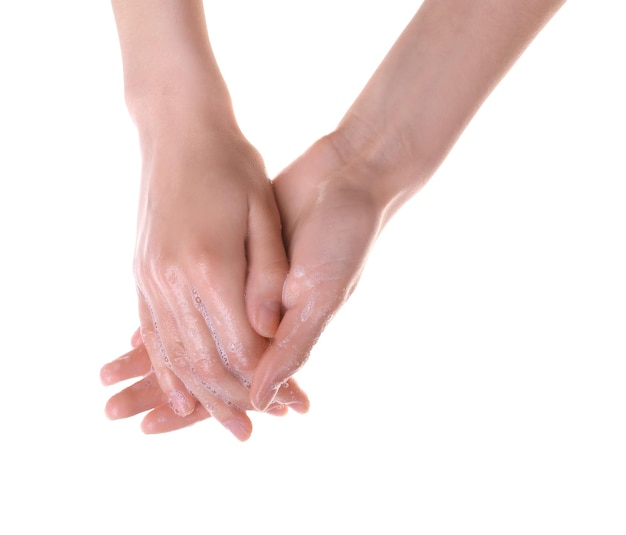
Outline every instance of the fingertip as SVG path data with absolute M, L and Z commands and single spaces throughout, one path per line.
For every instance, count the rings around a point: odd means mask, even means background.
M 181 428 L 181 418 L 172 411 L 171 407 L 166 404 L 154 409 L 146 414 L 141 423 L 140 428 L 143 433 L 148 435 L 157 434 L 161 434 Z
M 287 405 L 279 404 L 273 404 L 267 409 L 266 413 L 274 416 L 278 416 L 280 417 L 285 416 L 288 412 L 289 409 Z
M 100 370 L 99 376 L 101 383 L 105 386 L 110 386 L 124 380 L 140 374 L 136 369 L 132 369 L 132 365 L 134 362 L 128 354 L 117 358 L 114 360 L 103 365 Z
M 293 402 L 289 404 L 289 407 L 299 414 L 305 414 L 309 411 L 310 407 L 310 404 L 308 398 L 304 401 Z
M 105 406 L 104 412 L 106 417 L 110 420 L 115 420 L 119 419 L 123 417 L 123 415 L 119 409 L 119 407 L 115 400 L 115 397 L 108 400 Z
M 135 348 L 139 347 L 143 342 L 140 331 L 139 327 L 133 334 L 130 342 L 132 347 Z
M 158 424 L 153 421 L 147 417 L 142 421 L 140 428 L 143 433 L 149 435 L 153 434 L 157 434 L 160 432 L 158 428 Z
M 262 412 L 266 412 L 277 396 L 281 388 L 290 378 L 279 375 L 276 375 L 276 367 L 266 360 L 267 356 L 264 356 L 256 370 L 252 382 L 249 393 L 250 401 L 255 409 Z M 277 404 L 286 401 L 282 399 L 276 399 Z
M 200 421 L 207 419 L 211 416 L 199 405 L 196 408 L 192 413 L 185 417 L 178 416 L 174 413 L 169 405 L 166 403 L 149 412 L 142 421 L 140 427 L 142 432 L 149 435 L 154 434 L 163 434 L 189 427 Z
M 277 389 L 270 389 L 264 388 L 258 392 L 250 395 L 251 402 L 255 409 L 261 412 L 266 412 L 269 407 L 272 403 L 277 393 Z
M 107 364 L 100 369 L 99 376 L 100 381 L 103 386 L 109 386 L 113 383 L 111 375 Z
M 290 376 L 289 380 L 283 383 L 281 388 L 277 393 L 276 398 L 276 402 L 284 404 L 295 411 L 302 414 L 307 413 L 310 407 L 310 402 L 307 395 L 299 386 L 294 378 Z
M 175 390 L 170 392 L 168 396 L 171 408 L 173 412 L 177 415 L 181 417 L 186 417 L 193 413 L 196 407 L 195 400 L 191 399 L 179 390 Z
M 289 265 L 283 241 L 280 218 L 270 187 L 267 203 L 254 203 L 250 209 L 250 219 L 247 246 L 248 274 L 246 282 L 246 304 L 249 321 L 257 333 L 266 338 L 272 338 L 276 332 L 281 316 L 282 294 L 284 283 L 288 273 Z
M 266 338 L 272 338 L 275 334 L 278 328 L 280 321 L 281 307 L 281 303 L 274 301 L 266 301 L 259 306 L 255 317 L 254 328 L 260 335 Z
M 252 423 L 248 420 L 234 419 L 224 422 L 223 424 L 239 441 L 243 442 L 247 441 L 250 437 L 252 432 Z

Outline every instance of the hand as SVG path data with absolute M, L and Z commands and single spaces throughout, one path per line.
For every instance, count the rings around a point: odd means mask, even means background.
M 142 377 L 138 381 L 111 397 L 106 406 L 106 415 L 112 419 L 127 418 L 148 411 L 142 422 L 141 428 L 145 433 L 152 434 L 167 432 L 190 426 L 199 421 L 210 418 L 210 414 L 201 405 L 197 405 L 193 411 L 186 416 L 179 415 L 173 410 L 168 398 L 163 392 L 156 380 L 147 351 L 141 340 L 138 330 L 133 336 L 131 342 L 133 349 L 126 354 L 105 365 L 102 369 L 101 377 L 104 384 L 111 385 L 137 377 Z M 275 404 L 270 407 L 267 412 L 272 415 L 281 416 L 287 413 L 289 404 L 305 411 L 299 404 L 300 402 L 295 395 L 291 400 L 287 399 L 285 404 Z M 298 388 L 292 379 L 288 392 L 296 393 Z
M 102 381 L 106 386 L 141 376 L 140 380 L 111 397 L 107 404 L 105 411 L 108 417 L 112 419 L 127 418 L 146 411 L 150 411 L 144 418 L 141 426 L 143 431 L 149 434 L 163 432 L 163 424 L 167 423 L 167 431 L 189 426 L 198 421 L 211 416 L 199 403 L 191 413 L 185 416 L 179 416 L 173 409 L 168 398 L 164 393 L 156 379 L 148 354 L 145 347 L 139 337 L 139 344 L 126 354 L 105 365 L 102 369 L 101 376 Z
M 256 365 L 279 321 L 281 293 L 287 265 L 280 229 L 280 220 L 270 183 L 265 174 L 261 158 L 234 126 L 219 128 L 203 124 L 191 113 L 169 118 L 167 129 L 154 129 L 142 141 L 144 165 L 140 198 L 135 266 L 142 337 L 150 357 L 156 378 L 178 413 L 183 416 L 194 411 L 193 396 L 219 421 L 240 438 L 248 438 L 252 425 L 244 412 L 251 408 L 247 389 Z M 307 403 L 305 395 L 296 388 L 295 393 L 303 406 Z
M 430 178 L 480 105 L 563 0 L 535 2 L 531 11 L 524 1 L 495 6 L 481 4 L 425 2 L 343 119 L 337 131 L 343 133 L 322 139 L 274 181 L 291 265 L 282 294 L 286 312 L 272 342 L 260 362 L 234 358 L 238 366 L 225 362 L 247 385 L 249 374 L 256 369 L 250 387 L 250 398 L 256 409 L 265 410 L 282 391 L 279 387 L 304 364 L 315 341 L 334 312 L 344 303 L 356 285 L 368 252 L 386 219 Z M 242 332 L 231 329 L 230 303 L 216 298 L 212 292 L 200 294 L 194 278 L 197 272 L 201 283 L 223 280 L 206 268 L 205 255 L 199 255 L 200 266 L 191 264 L 182 278 L 194 275 L 186 295 L 178 289 L 180 270 L 171 271 L 168 264 L 157 266 L 156 286 L 147 284 L 147 293 L 162 298 L 158 291 L 163 283 L 170 291 L 163 302 L 176 304 L 171 310 L 145 310 L 152 303 L 145 291 L 142 321 L 148 347 L 160 334 L 149 327 L 151 320 L 163 329 L 187 319 L 183 313 L 189 306 L 189 289 L 203 320 L 208 304 L 227 320 L 216 338 L 218 353 L 224 354 L 223 337 L 235 345 Z M 163 351 L 180 361 L 177 335 L 189 333 L 178 328 Z M 236 399 L 237 389 L 223 372 L 213 382 Z M 220 200 L 228 200 L 229 194 L 241 200 L 243 191 L 226 187 Z M 162 352 L 157 343 L 151 354 Z M 228 228 L 232 238 L 242 237 Z M 165 84 L 169 93 L 175 84 Z M 191 241 L 193 252 L 199 242 Z M 216 325 L 209 314 L 209 325 Z M 212 156 L 223 154 L 219 148 Z M 134 26 L 128 25 L 130 37 Z M 190 200 L 195 201 L 194 188 Z M 250 319 L 255 326 L 254 312 Z
M 250 398 L 257 409 L 264 410 L 270 405 L 281 385 L 305 363 L 313 346 L 334 314 L 348 298 L 357 284 L 369 251 L 385 220 L 385 207 L 375 195 L 375 190 L 366 186 L 362 170 L 344 163 L 331 135 L 317 142 L 273 181 L 275 194 L 283 223 L 283 230 L 290 263 L 290 269 L 283 290 L 283 304 L 285 312 L 275 336 L 256 369 L 251 387 Z
M 281 212 L 291 265 L 283 293 L 285 313 L 274 339 L 258 365 L 252 383 L 251 398 L 256 408 L 276 414 L 282 414 L 287 404 L 303 413 L 306 409 L 294 394 L 293 379 L 289 379 L 305 362 L 314 344 L 333 315 L 349 296 L 357 283 L 369 250 L 383 224 L 384 212 L 372 195 L 363 188 L 357 173 L 345 168 L 330 136 L 319 141 L 274 180 L 274 189 Z M 111 398 L 107 405 L 107 413 L 116 417 L 125 417 L 153 409 L 145 418 L 142 426 L 145 432 L 166 432 L 188 426 L 209 416 L 199 408 L 184 418 L 176 415 L 168 405 L 153 378 L 149 373 L 142 380 Z M 135 350 L 103 367 L 107 385 L 144 374 L 150 369 L 139 345 Z M 137 334 L 132 341 L 135 346 L 142 342 Z M 278 388 L 287 381 L 290 389 Z
M 255 373 L 250 392 L 252 403 L 260 410 L 267 407 L 279 385 L 302 366 L 325 325 L 354 289 L 369 249 L 384 224 L 399 207 L 416 193 L 431 177 L 482 103 L 541 28 L 565 1 L 547 0 L 486 3 L 478 2 L 426 0 L 421 6 L 332 134 L 319 142 L 274 181 L 275 193 L 283 222 L 291 268 L 283 292 L 283 303 L 287 310 L 272 343 L 263 357 Z
M 279 216 L 261 158 L 238 129 L 226 84 L 216 63 L 208 37 L 202 0 L 175 2 L 164 0 L 139 0 L 131 2 L 114 0 L 112 4 L 121 45 L 126 103 L 139 134 L 143 164 L 134 270 L 138 290 L 141 331 L 155 376 L 176 411 L 183 416 L 195 411 L 195 396 L 212 415 L 242 439 L 248 438 L 252 426 L 245 412 L 250 407 L 247 388 L 257 361 L 279 321 L 281 292 L 287 264 L 281 236 Z M 306 404 L 306 397 L 296 389 L 301 401 Z

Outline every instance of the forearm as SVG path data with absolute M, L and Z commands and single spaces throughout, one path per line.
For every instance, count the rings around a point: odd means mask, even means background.
M 479 107 L 539 31 L 564 2 L 564 0 L 501 0 L 492 2 L 465 0 L 425 0 L 420 9 L 399 38 L 346 115 L 332 136 L 343 160 L 368 171 L 373 189 L 389 208 L 404 201 L 422 186 L 443 160 Z
M 218 121 L 234 121 L 229 94 L 212 52 L 207 31 L 202 0 L 112 0 L 122 55 L 126 101 L 131 115 L 141 131 L 157 129 L 158 125 L 189 113 Z

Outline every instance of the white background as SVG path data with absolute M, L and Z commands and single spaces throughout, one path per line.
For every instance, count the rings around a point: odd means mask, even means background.
M 624 8 L 616 0 L 569 1 L 535 41 L 483 107 L 435 177 L 388 225 L 375 248 L 359 288 L 326 331 L 298 378 L 312 399 L 311 413 L 278 419 L 255 414 L 252 440 L 242 445 L 211 420 L 171 435 L 145 436 L 139 430 L 140 417 L 111 423 L 103 415 L 105 400 L 115 391 L 99 385 L 99 366 L 126 351 L 137 323 L 131 265 L 139 158 L 134 131 L 124 108 L 119 47 L 108 1 L 36 1 L 0 3 L 0 434 L 0 533 L 39 533 L 271 533 L 518 534 L 624 534 L 626 530 L 626 250 L 626 109 Z M 306 2 L 206 1 L 211 37 L 244 131 L 263 154 L 271 176 L 336 124 L 418 6 L 419 1 L 357 2 L 341 0 Z

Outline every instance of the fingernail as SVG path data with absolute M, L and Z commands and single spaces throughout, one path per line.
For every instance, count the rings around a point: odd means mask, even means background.
M 276 394 L 276 390 L 271 389 L 266 391 L 263 395 L 259 397 L 258 401 L 254 404 L 257 410 L 264 412 L 266 411 L 272 402 Z
M 257 314 L 257 327 L 259 330 L 259 334 L 267 338 L 273 337 L 278 327 L 280 320 L 280 316 L 281 304 L 274 301 L 265 301 L 259 308 Z
M 173 391 L 169 393 L 169 398 L 172 409 L 177 415 L 183 417 L 189 415 L 195 408 L 191 406 L 186 397 L 182 392 L 178 391 Z
M 288 411 L 288 407 L 285 405 L 279 404 L 276 404 L 269 406 L 266 412 L 267 413 L 271 415 L 278 416 L 282 416 L 286 415 Z
M 249 439 L 252 430 L 250 425 L 246 422 L 239 420 L 231 420 L 223 423 L 223 425 L 238 439 L 243 442 Z

